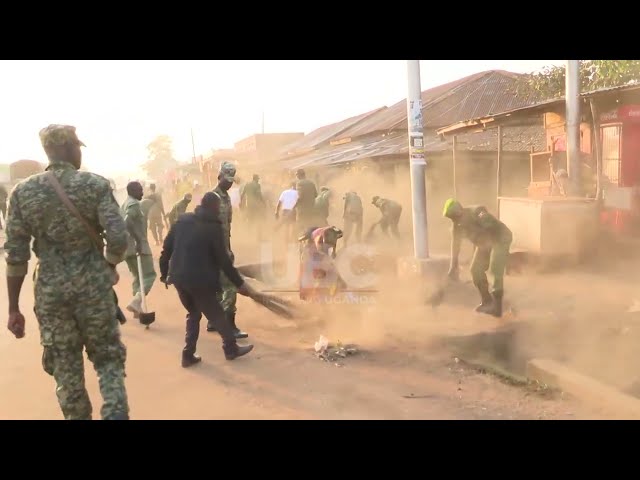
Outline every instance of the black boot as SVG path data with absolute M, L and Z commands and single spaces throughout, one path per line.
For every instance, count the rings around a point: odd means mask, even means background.
M 182 366 L 183 368 L 187 368 L 191 366 L 200 362 L 201 362 L 201 357 L 192 353 L 189 353 L 185 351 L 183 351 L 182 358 Z
M 225 356 L 226 360 L 230 361 L 247 354 L 253 349 L 253 345 L 248 345 L 240 346 L 236 344 L 234 339 L 233 343 L 223 344 L 223 349 Z
M 226 315 L 233 330 L 235 338 L 238 339 L 243 339 L 248 337 L 248 334 L 244 332 L 237 328 L 235 321 L 235 312 L 231 313 L 232 312 L 225 312 Z
M 476 307 L 475 311 L 479 313 L 489 313 L 489 311 L 492 307 L 493 302 L 493 298 L 489 292 L 489 287 L 487 282 L 483 282 L 475 285 L 480 293 L 481 297 L 481 304 Z
M 502 317 L 503 293 L 502 291 L 494 291 L 493 294 L 493 301 L 490 310 L 485 313 L 487 313 L 498 318 Z

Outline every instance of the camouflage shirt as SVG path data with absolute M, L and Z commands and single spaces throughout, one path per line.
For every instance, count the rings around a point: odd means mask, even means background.
M 397 217 L 402 211 L 402 207 L 399 203 L 392 200 L 381 198 L 377 205 L 383 216 L 389 218 Z
M 47 169 L 55 174 L 71 201 L 91 227 L 102 234 L 106 241 L 106 252 L 99 252 L 80 221 L 62 204 L 55 192 L 45 179 L 44 173 L 34 175 L 17 184 L 10 194 L 6 232 L 5 255 L 8 276 L 26 276 L 30 252 L 31 239 L 35 238 L 33 251 L 38 259 L 38 276 L 54 288 L 69 288 L 73 283 L 85 282 L 111 289 L 112 274 L 107 262 L 116 265 L 122 261 L 127 247 L 127 231 L 108 180 L 93 173 L 77 171 L 72 165 L 65 162 L 51 162 Z
M 172 223 L 177 222 L 179 216 L 185 213 L 190 203 L 189 201 L 183 199 L 177 202 L 176 202 L 167 216 L 168 220 Z
M 484 206 L 471 206 L 463 209 L 463 213 L 461 219 L 453 223 L 452 238 L 452 247 L 459 245 L 462 238 L 466 238 L 478 247 L 487 248 L 502 241 L 511 239 L 511 232 L 506 225 L 488 212 Z
M 225 244 L 230 254 L 231 254 L 230 238 L 232 218 L 232 205 L 229 193 L 218 186 L 213 191 L 221 198 L 220 207 L 220 211 L 219 218 L 222 224 L 222 228 L 225 238 Z

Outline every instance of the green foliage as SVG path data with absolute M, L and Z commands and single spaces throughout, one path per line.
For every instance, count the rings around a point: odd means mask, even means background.
M 148 160 L 143 166 L 143 168 L 151 178 L 155 179 L 159 178 L 169 169 L 176 166 L 177 162 L 174 157 L 171 138 L 167 135 L 160 135 L 147 145 L 148 155 Z
M 640 60 L 581 60 L 580 66 L 581 92 L 585 92 L 605 88 L 620 86 L 640 82 Z M 520 78 L 516 85 L 517 96 L 526 97 L 534 95 L 542 101 L 563 97 L 565 92 L 565 65 L 544 67 L 540 72 L 528 74 Z

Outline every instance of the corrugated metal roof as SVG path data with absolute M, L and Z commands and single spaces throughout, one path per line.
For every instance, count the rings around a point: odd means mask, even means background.
M 518 107 L 505 110 L 497 113 L 482 115 L 457 121 L 437 130 L 439 134 L 455 134 L 455 132 L 467 130 L 471 128 L 476 128 L 481 125 L 499 121 L 509 117 L 515 118 L 528 116 L 537 111 L 547 111 L 558 107 L 565 102 L 564 96 L 559 98 L 549 99 Z M 613 92 L 632 92 L 640 89 L 640 84 L 630 84 L 621 86 L 605 88 L 581 93 L 580 96 L 585 99 L 609 94 Z
M 423 124 L 425 128 L 433 129 L 454 123 L 454 122 L 493 114 L 527 106 L 536 103 L 536 97 L 521 97 L 514 94 L 518 75 L 500 71 L 489 71 L 482 77 L 473 79 L 453 89 L 446 95 L 427 105 L 423 109 Z M 406 128 L 406 116 L 400 126 Z
M 640 84 L 636 81 L 632 83 L 620 86 L 604 88 L 587 92 L 580 93 L 582 97 L 590 97 L 608 93 L 616 91 L 631 91 L 635 90 L 640 89 Z
M 372 115 L 355 125 L 348 128 L 335 138 L 335 140 L 346 138 L 355 138 L 377 132 L 390 131 L 397 125 L 405 120 L 407 115 L 406 104 L 406 98 L 388 108 L 383 109 Z M 451 90 L 465 83 L 481 77 L 488 72 L 481 72 L 423 91 L 421 94 L 422 104 L 426 105 L 441 97 Z
M 317 147 L 326 142 L 328 142 L 345 130 L 357 124 L 368 117 L 375 114 L 381 110 L 388 108 L 382 107 L 363 114 L 349 118 L 340 122 L 321 127 L 311 132 L 300 139 L 292 143 L 285 146 L 282 151 L 282 155 L 293 154 L 296 152 Z
M 515 95 L 515 85 L 519 74 L 503 71 L 484 71 L 422 92 L 423 114 L 423 124 L 425 128 L 432 129 L 458 121 L 529 105 L 533 102 L 533 98 L 522 98 Z M 372 115 L 336 136 L 336 140 L 344 138 L 355 138 L 382 131 L 402 130 L 407 128 L 406 98 L 388 108 Z
M 364 139 L 335 147 L 326 147 L 299 157 L 294 160 L 284 162 L 284 167 L 293 170 L 299 168 L 312 166 L 313 168 L 333 166 L 366 158 L 375 158 L 390 155 L 409 155 L 408 135 L 402 131 L 387 136 Z M 529 152 L 532 145 L 537 152 L 545 149 L 545 132 L 542 126 L 507 127 L 503 131 L 503 152 Z M 481 132 L 463 134 L 458 136 L 459 149 L 463 151 L 471 151 L 492 152 L 497 151 L 497 130 L 487 130 Z M 452 141 L 443 141 L 437 134 L 429 134 L 424 137 L 424 144 L 426 155 L 451 150 L 452 146 Z

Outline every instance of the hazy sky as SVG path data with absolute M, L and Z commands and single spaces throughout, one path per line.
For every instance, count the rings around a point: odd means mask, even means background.
M 177 160 L 189 160 L 192 154 L 190 128 L 194 133 L 196 154 L 202 154 L 214 148 L 231 148 L 236 141 L 261 131 L 263 110 L 265 117 L 265 132 L 305 132 L 385 105 L 390 106 L 407 96 L 406 62 L 401 60 L 385 61 L 27 61 L 3 61 L 0 65 L 0 163 L 9 163 L 22 158 L 47 160 L 39 143 L 38 130 L 51 123 L 75 124 L 79 137 L 88 145 L 84 152 L 84 163 L 90 169 L 104 175 L 133 170 L 146 159 L 146 145 L 158 134 L 167 134 L 173 138 Z M 427 60 L 421 62 L 422 90 L 477 72 L 492 69 L 527 72 L 563 62 L 555 60 Z

